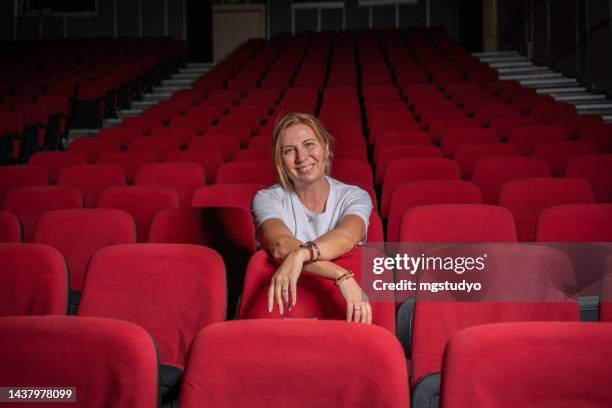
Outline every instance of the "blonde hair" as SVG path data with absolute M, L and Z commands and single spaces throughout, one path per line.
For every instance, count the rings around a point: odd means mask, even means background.
M 312 114 L 299 112 L 292 112 L 281 117 L 277 120 L 273 134 L 272 155 L 273 162 L 276 170 L 278 181 L 282 188 L 289 191 L 293 190 L 293 183 L 286 170 L 283 163 L 281 137 L 285 130 L 295 125 L 302 124 L 307 126 L 311 129 L 322 146 L 326 160 L 324 174 L 329 175 L 331 170 L 333 138 L 325 128 L 321 121 Z

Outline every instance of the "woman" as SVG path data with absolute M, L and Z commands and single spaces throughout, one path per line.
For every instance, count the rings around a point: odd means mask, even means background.
M 252 207 L 257 229 L 257 238 L 279 262 L 280 266 L 272 277 L 268 292 L 268 311 L 271 312 L 275 302 L 283 315 L 284 302 L 290 310 L 296 303 L 297 282 L 302 269 L 327 279 L 334 279 L 347 304 L 346 320 L 370 324 L 372 320 L 372 311 L 369 302 L 351 272 L 329 261 L 348 252 L 365 239 L 372 205 L 369 195 L 358 187 L 347 185 L 329 177 L 332 159 L 331 138 L 321 123 L 313 115 L 302 113 L 290 113 L 279 120 L 273 134 L 273 159 L 279 183 L 267 189 L 259 191 L 253 201 Z

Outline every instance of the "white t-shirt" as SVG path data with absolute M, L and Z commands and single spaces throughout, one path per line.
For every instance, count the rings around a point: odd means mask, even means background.
M 343 217 L 349 214 L 354 214 L 359 216 L 363 219 L 366 231 L 368 227 L 370 214 L 372 210 L 372 203 L 368 193 L 357 186 L 345 184 L 327 176 L 330 187 L 324 213 L 314 213 L 307 209 L 293 191 L 286 191 L 278 184 L 257 192 L 252 204 L 252 211 L 257 229 L 266 220 L 274 218 L 281 219 L 292 232 L 297 239 L 303 242 L 312 241 L 336 227 Z

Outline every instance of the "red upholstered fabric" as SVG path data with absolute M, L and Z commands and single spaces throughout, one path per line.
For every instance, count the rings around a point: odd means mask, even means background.
M 86 268 L 90 258 L 98 249 L 111 245 L 136 243 L 136 225 L 132 216 L 125 211 L 112 209 L 73 209 L 71 210 L 57 210 L 48 212 L 41 217 L 36 227 L 33 242 L 50 246 L 58 250 L 65 258 L 70 270 L 70 290 L 81 291 Z
M 457 163 L 461 171 L 461 174 L 464 179 L 471 179 L 472 177 L 474 167 L 477 162 L 482 159 L 489 158 L 504 157 L 519 156 L 519 150 L 515 145 L 508 143 L 476 143 L 474 144 L 466 144 L 458 147 L 455 152 L 454 159 Z
M 354 159 L 338 159 L 333 161 L 331 171 L 331 177 L 332 177 L 347 184 L 353 184 L 362 183 L 368 185 L 373 186 L 373 180 L 372 169 L 368 163 Z
M 612 153 L 612 124 L 608 124 L 610 123 L 591 127 L 587 127 L 580 130 L 579 135 L 579 139 L 585 141 L 591 142 L 595 144 L 599 147 L 601 152 L 606 153 Z
M 44 152 L 34 153 L 29 160 L 28 164 L 42 168 L 46 171 L 49 176 L 51 184 L 55 184 L 62 169 L 69 166 L 85 164 L 86 158 L 84 155 L 78 152 L 70 151 L 48 151 Z
M 490 128 L 497 130 L 499 134 L 501 139 L 504 140 L 509 136 L 511 132 L 522 127 L 529 127 L 539 125 L 539 122 L 535 119 L 528 116 L 520 115 L 514 116 L 506 116 L 498 118 L 493 119 L 490 124 Z
M 441 408 L 456 407 L 484 408 L 491 407 L 506 408 L 524 406 L 546 406 L 552 404 L 561 408 L 579 407 L 592 408 L 612 405 L 612 395 L 608 391 L 608 380 L 612 375 L 612 369 L 609 363 L 612 353 L 612 324 L 531 322 L 527 323 L 495 324 L 471 328 L 461 332 L 450 341 L 445 354 L 441 402 Z
M 112 140 L 99 137 L 82 137 L 71 142 L 69 146 L 69 151 L 79 152 L 85 156 L 88 163 L 93 163 L 97 162 L 100 156 L 105 153 L 119 151 L 120 149 L 120 143 Z
M 543 210 L 538 219 L 536 227 L 536 240 L 540 242 L 612 242 L 612 204 L 569 204 L 550 207 Z
M 422 205 L 439 204 L 478 204 L 482 203 L 482 198 L 480 190 L 477 185 L 471 182 L 459 180 L 426 180 L 424 181 L 415 181 L 403 183 L 396 188 L 392 195 L 387 226 L 387 242 L 398 242 L 400 233 L 400 223 L 405 212 L 411 208 Z
M 334 406 L 367 407 L 410 407 L 409 392 L 407 388 L 407 370 L 400 344 L 391 334 L 377 327 L 330 321 L 306 321 L 246 320 L 212 325 L 201 331 L 194 342 L 180 395 L 181 407 L 190 408 L 205 406 L 232 406 L 269 407 L 271 401 L 280 406 L 303 407 L 330 407 Z M 351 372 L 350 378 L 329 373 Z M 283 350 L 284 358 L 274 357 L 279 350 Z
M 599 320 L 602 322 L 608 322 L 612 323 L 612 256 L 608 255 L 604 268 L 601 274 L 601 287 L 599 307 Z
M 371 132 L 370 135 L 370 144 L 372 144 L 379 149 L 387 145 L 408 144 L 431 144 L 431 138 L 429 133 L 421 130 L 413 129 L 415 130 L 389 130 L 375 133 Z
M 588 181 L 592 188 L 597 202 L 607 202 L 612 200 L 612 154 L 602 154 L 598 155 L 585 155 L 572 158 L 568 163 L 565 172 L 565 177 L 572 177 L 581 178 Z
M 196 207 L 206 207 L 223 206 L 238 207 L 250 211 L 252 201 L 257 191 L 267 187 L 261 184 L 244 184 L 236 183 L 234 184 L 222 184 L 208 185 L 197 189 L 194 193 L 191 206 Z
M 449 157 L 453 157 L 458 148 L 463 145 L 475 143 L 495 143 L 499 142 L 499 137 L 497 131 L 490 129 L 465 129 L 449 130 L 442 136 L 441 143 L 441 148 L 445 156 Z
M 589 142 L 579 141 L 562 141 L 558 142 L 554 142 L 539 144 L 532 153 L 534 157 L 540 157 L 547 161 L 552 170 L 553 176 L 562 176 L 565 172 L 566 164 L 574 157 L 598 153 L 598 149 L 597 146 Z
M 16 384 L 33 387 L 76 387 L 76 402 L 41 404 L 54 407 L 65 406 L 91 408 L 115 407 L 120 408 L 141 408 L 158 406 L 158 365 L 155 347 L 151 337 L 137 325 L 116 320 L 54 316 L 40 317 L 20 317 L 0 318 L 0 364 L 11 369 L 0 372 L 0 382 L 4 384 Z M 18 403 L 14 406 L 42 405 Z
M 463 117 L 457 117 L 459 118 L 440 119 L 433 122 L 430 127 L 431 131 L 432 140 L 435 142 L 440 142 L 445 134 L 450 130 L 465 129 L 475 129 L 480 127 L 480 123 L 473 118 Z
M 159 127 L 153 129 L 151 133 L 151 137 L 167 137 L 178 141 L 181 148 L 186 147 L 191 139 L 197 135 L 197 130 L 193 128 L 171 127 Z
M 436 204 L 415 207 L 405 212 L 401 220 L 399 235 L 399 242 L 513 242 L 517 240 L 516 230 L 512 214 L 503 208 L 496 206 L 473 204 Z
M 244 150 L 240 150 L 235 157 L 235 161 L 254 161 L 269 160 L 272 156 L 271 149 L 267 147 L 262 147 L 260 148 L 249 148 Z
M 215 181 L 217 184 L 232 183 L 260 183 L 269 186 L 276 183 L 276 172 L 273 165 L 268 159 L 264 161 L 251 161 L 226 163 L 221 166 L 219 170 Z
M 153 217 L 160 211 L 167 208 L 179 208 L 179 202 L 178 194 L 169 187 L 157 186 L 118 186 L 108 188 L 102 192 L 98 201 L 98 208 L 107 208 L 124 210 L 134 217 L 136 223 L 137 229 L 138 242 L 147 242 L 150 227 Z
M 52 210 L 62 209 L 83 208 L 83 195 L 79 190 L 71 186 L 33 186 L 31 187 L 21 187 L 10 191 L 5 200 L 4 209 L 14 213 L 22 223 L 23 227 L 23 234 L 24 242 L 31 242 L 33 237 L 35 227 L 40 217 L 45 213 Z
M 122 148 L 127 148 L 131 141 L 135 139 L 143 136 L 142 131 L 138 128 L 132 128 L 116 127 L 114 128 L 104 128 L 99 131 L 97 135 L 97 138 L 110 141 L 118 145 Z
M 221 153 L 225 162 L 232 161 L 240 149 L 240 142 L 238 138 L 228 135 L 209 135 L 211 136 L 196 137 L 191 140 L 188 146 L 188 150 L 196 150 L 200 149 L 213 150 L 217 151 Z
M 132 244 L 111 246 L 98 251 L 90 261 L 78 312 L 79 316 L 105 317 L 129 321 L 138 324 L 150 333 L 157 343 L 161 363 L 184 367 L 190 345 L 197 332 L 206 325 L 225 320 L 226 296 L 225 269 L 221 257 L 214 251 L 203 246 L 180 244 Z
M 182 151 L 172 152 L 166 156 L 165 161 L 168 162 L 192 162 L 200 165 L 204 170 L 207 183 L 214 183 L 218 169 L 222 165 L 223 161 L 222 155 L 219 151 L 211 150 L 199 149 L 197 150 Z
M 111 164 L 120 166 L 125 172 L 128 184 L 132 184 L 134 180 L 137 171 L 142 165 L 155 162 L 156 160 L 154 154 L 149 152 L 129 151 L 131 152 L 118 152 L 106 153 L 101 156 L 98 161 L 98 164 Z
M 169 187 L 176 191 L 179 197 L 179 205 L 186 208 L 190 205 L 193 193 L 198 187 L 205 185 L 205 176 L 203 168 L 199 164 L 187 162 L 167 162 L 159 163 L 145 164 L 139 168 L 134 181 L 134 185 L 155 186 L 164 186 Z
M 177 140 L 163 136 L 158 136 L 154 137 L 146 137 L 133 139 L 128 146 L 128 151 L 133 151 L 148 152 L 153 154 L 157 161 L 161 161 L 171 152 L 180 150 L 180 146 L 178 140 Z
M 559 102 L 557 103 L 550 103 L 538 104 L 531 107 L 530 111 L 530 115 L 538 120 L 542 123 L 548 124 L 553 122 L 558 118 L 576 115 L 576 108 L 571 104 L 564 102 Z
M 2 267 L 2 285 L 0 285 L 0 316 L 31 315 L 53 315 L 66 314 L 68 305 L 68 273 L 64 259 L 58 251 L 50 247 L 36 244 L 8 243 L 0 243 L 0 263 Z
M 99 195 L 106 188 L 111 186 L 126 185 L 126 179 L 125 171 L 119 165 L 103 164 L 86 164 L 66 167 L 60 173 L 57 184 L 71 186 L 75 187 L 83 193 L 85 207 L 92 208 L 96 206 Z
M 220 136 L 229 136 L 236 137 L 240 142 L 241 146 L 247 146 L 250 139 L 252 130 L 247 126 L 243 124 L 239 123 L 234 123 L 230 121 L 230 122 L 221 123 L 216 126 L 211 126 L 206 129 L 205 133 L 208 137 L 209 135 Z
M 396 187 L 402 183 L 407 181 L 426 180 L 459 179 L 460 173 L 457 164 L 453 160 L 441 158 L 408 158 L 406 159 L 394 159 L 387 167 L 383 180 L 381 203 L 381 215 L 383 219 L 387 218 L 392 194 Z
M 268 318 L 280 319 L 285 318 L 339 320 L 346 320 L 346 303 L 339 290 L 331 280 L 327 280 L 305 273 L 301 274 L 297 288 L 297 303 L 290 311 L 286 310 L 282 316 L 275 307 L 270 314 L 267 309 L 267 293 L 271 277 L 278 266 L 275 261 L 271 259 L 265 251 L 259 251 L 251 259 L 247 268 L 239 314 L 239 319 Z M 373 324 L 382 326 L 394 333 L 395 327 L 395 315 L 394 304 L 388 303 L 372 303 Z M 361 247 L 356 247 L 350 252 L 333 261 L 346 269 L 353 271 L 358 282 L 361 282 Z
M 570 136 L 574 136 L 578 135 L 583 128 L 598 126 L 604 124 L 603 119 L 601 115 L 591 114 L 580 114 L 578 115 L 572 115 L 562 116 L 558 117 L 553 120 L 553 124 L 563 127 L 569 132 Z
M 484 248 L 478 246 L 477 253 L 488 253 L 486 268 L 479 272 L 475 271 L 470 280 L 480 282 L 483 288 L 477 296 L 463 301 L 460 296 L 456 299 L 451 292 L 445 294 L 449 300 L 439 301 L 418 301 L 423 294 L 418 292 L 414 312 L 411 354 L 413 365 L 413 375 L 411 383 L 416 386 L 426 375 L 442 371 L 443 352 L 447 342 L 463 329 L 489 323 L 523 321 L 579 321 L 579 308 L 576 300 L 568 300 L 567 296 L 562 290 L 564 286 L 572 283 L 573 273 L 571 261 L 564 253 L 553 248 L 532 246 L 491 246 Z M 454 281 L 464 279 L 459 276 L 451 276 L 445 271 L 436 273 L 429 271 L 421 276 L 427 281 L 438 282 L 445 277 Z M 455 246 L 436 254 L 446 256 L 465 256 L 466 246 Z M 496 366 L 495 370 L 503 370 L 504 366 Z M 510 299 L 525 299 L 514 302 Z M 506 349 L 500 348 L 497 353 L 501 352 Z
M 485 158 L 478 161 L 475 165 L 472 175 L 472 179 L 480 188 L 483 194 L 483 201 L 487 204 L 498 204 L 499 191 L 502 185 L 507 181 L 515 179 L 531 177 L 550 177 L 551 173 L 549 165 L 542 159 L 530 157 L 510 157 L 506 158 Z
M 8 211 L 4 211 L 0 210 L 0 242 L 4 243 L 17 242 L 22 242 L 22 229 L 21 224 L 18 218 L 12 213 Z
M 594 201 L 592 189 L 586 180 L 574 178 L 526 178 L 507 181 L 501 188 L 499 198 L 499 205 L 508 209 L 513 215 L 515 219 L 518 237 L 519 241 L 525 241 L 530 242 L 535 240 L 535 229 L 538 218 L 543 210 L 549 207 L 562 204 L 585 203 L 590 203 Z
M 492 120 L 496 118 L 511 116 L 515 116 L 520 113 L 517 109 L 509 105 L 496 105 L 492 106 L 483 106 L 477 109 L 475 113 L 475 118 L 484 126 L 489 126 Z
M 3 205 L 6 194 L 11 190 L 18 187 L 42 185 L 48 185 L 49 181 L 48 176 L 43 168 L 35 166 L 28 165 L 26 166 L 0 166 L 0 206 Z
M 545 143 L 564 141 L 569 138 L 569 134 L 566 129 L 558 126 L 550 125 L 548 126 L 528 126 L 519 128 L 514 130 L 510 133 L 508 141 L 518 146 L 520 152 L 524 155 L 531 155 L 538 146 Z
M 382 147 L 375 158 L 376 167 L 375 172 L 375 181 L 378 186 L 382 183 L 388 164 L 395 159 L 404 158 L 442 157 L 442 152 L 438 147 L 431 145 L 395 145 Z

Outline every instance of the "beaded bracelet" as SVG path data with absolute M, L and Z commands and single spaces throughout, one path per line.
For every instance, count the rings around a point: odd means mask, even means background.
M 339 276 L 335 281 L 335 285 L 339 287 L 341 283 L 345 281 L 354 277 L 354 273 L 352 271 L 348 270 L 348 271 Z
M 318 261 L 321 255 L 320 250 L 318 246 L 315 242 L 311 241 L 309 241 L 300 245 L 300 247 L 308 249 L 310 257 L 308 261 L 305 263 L 310 263 Z

